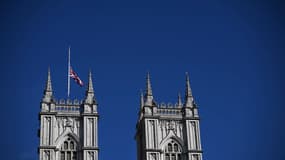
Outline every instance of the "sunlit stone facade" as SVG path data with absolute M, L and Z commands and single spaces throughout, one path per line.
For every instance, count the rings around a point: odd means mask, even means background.
M 89 75 L 89 81 L 86 93 L 85 99 L 81 101 L 77 100 L 72 100 L 66 99 L 56 100 L 53 96 L 51 81 L 50 70 L 48 73 L 48 78 L 44 92 L 44 95 L 40 105 L 41 109 L 39 116 L 40 124 L 39 133 L 40 143 L 38 151 L 39 151 L 39 160 L 98 160 L 98 120 L 97 103 L 95 99 L 92 81 L 91 72 Z
M 185 101 L 183 104 L 179 94 L 178 98 L 178 102 L 173 105 L 169 103 L 168 104 L 162 103 L 160 105 L 155 102 L 153 97 L 149 74 L 147 75 L 147 83 L 145 95 L 141 94 L 141 102 L 138 121 L 136 126 L 137 130 L 135 138 L 137 142 L 137 160 L 202 160 L 202 151 L 200 139 L 199 117 L 197 105 L 195 103 L 193 98 L 188 75 L 186 77 L 186 84 Z
M 141 95 L 141 100 L 136 134 L 135 138 L 137 142 L 137 160 L 202 160 L 202 150 L 201 146 L 198 109 L 193 98 L 188 75 L 186 77 L 186 85 L 185 100 L 183 104 L 180 95 L 176 104 L 164 103 L 159 104 L 155 102 L 153 97 L 149 73 L 147 76 L 146 93 Z M 39 116 L 40 125 L 38 134 L 40 139 L 39 152 L 39 160 L 98 160 L 98 121 L 97 102 L 94 93 L 91 73 L 89 73 L 89 80 L 87 89 L 85 99 L 80 101 L 67 99 L 56 100 L 53 95 L 50 71 L 48 71 L 48 77 L 40 107 L 41 109 Z

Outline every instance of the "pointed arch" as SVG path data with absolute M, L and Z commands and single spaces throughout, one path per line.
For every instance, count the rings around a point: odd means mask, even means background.
M 183 151 L 183 146 L 182 148 L 183 144 L 182 146 L 181 142 L 179 142 L 177 138 L 173 137 L 172 137 L 168 139 L 162 144 L 164 145 L 161 145 L 161 150 L 164 150 L 167 146 L 168 148 L 168 144 L 173 143 L 177 144 L 179 146 L 177 146 L 181 151 L 182 153 Z
M 182 146 L 180 141 L 179 143 L 179 141 L 176 137 L 172 137 L 170 138 L 165 140 L 165 142 L 163 144 L 161 150 L 162 148 L 162 160 L 182 160 L 183 147 Z
M 58 137 L 55 143 L 58 152 L 57 154 L 59 159 L 57 160 L 77 160 L 78 158 L 78 152 L 80 148 L 81 148 L 80 143 L 78 136 L 77 136 L 72 132 L 71 128 L 67 127 L 63 133 Z
M 60 149 L 58 148 L 60 148 L 61 144 L 69 138 L 71 138 L 76 142 L 79 147 L 80 145 L 80 141 L 77 135 L 76 135 L 72 132 L 70 128 L 66 128 L 66 130 L 57 138 L 55 142 L 56 148 Z
M 163 149 L 164 146 L 172 140 L 176 141 L 181 147 L 182 149 L 183 147 L 182 148 L 183 144 L 183 141 L 178 137 L 177 137 L 175 133 L 171 130 L 167 136 L 163 139 L 159 145 L 159 148 Z

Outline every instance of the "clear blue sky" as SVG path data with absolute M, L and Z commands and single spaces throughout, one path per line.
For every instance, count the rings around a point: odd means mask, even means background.
M 99 0 L 87 1 L 61 0 L 49 1 L 28 0 L 27 1 L 7 0 L 0 3 L 1 26 L 0 30 L 1 94 L 1 117 L 0 145 L 1 159 L 18 160 L 37 160 L 38 136 L 37 138 L 39 104 L 42 97 L 48 66 L 51 67 L 53 89 L 56 98 L 66 98 L 67 48 L 71 44 L 72 65 L 83 81 L 87 82 L 88 70 L 92 69 L 96 96 L 99 103 L 100 120 L 99 136 L 100 160 L 122 159 L 136 160 L 135 127 L 139 105 L 139 91 L 145 87 L 145 75 L 149 71 L 151 75 L 154 97 L 157 102 L 175 102 L 178 91 L 184 94 L 185 72 L 189 72 L 194 96 L 197 103 L 200 107 L 202 145 L 204 152 L 204 160 L 269 160 L 285 160 L 284 146 L 285 142 L 284 117 L 285 110 L 284 99 L 284 52 L 285 32 L 284 5 L 282 1 L 224 0 L 209 0 L 167 1 Z M 71 90 L 72 97 L 83 98 L 85 90 L 72 83 Z

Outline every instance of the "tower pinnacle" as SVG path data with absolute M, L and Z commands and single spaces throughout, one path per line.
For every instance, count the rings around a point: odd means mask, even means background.
M 85 103 L 92 104 L 93 102 L 94 101 L 95 101 L 94 91 L 93 87 L 92 76 L 91 71 L 89 71 L 89 76 L 88 87 L 86 91 L 86 94 Z
M 48 78 L 47 76 L 46 86 L 44 92 L 44 96 L 42 100 L 44 101 L 42 102 L 51 102 L 53 92 L 52 91 L 52 85 L 51 81 L 50 68 L 48 68 Z
M 178 94 L 178 107 L 182 107 L 182 102 L 180 92 Z
M 190 84 L 189 76 L 187 72 L 186 73 L 186 83 L 185 98 L 185 107 L 191 107 L 192 109 L 193 105 L 193 98 L 191 89 Z
M 50 72 L 50 68 L 48 68 L 48 76 L 46 84 L 46 90 L 44 91 L 52 91 L 51 78 Z
M 87 92 L 90 93 L 94 93 L 93 85 L 92 80 L 92 74 L 90 70 L 89 72 L 89 76 L 88 87 Z
M 145 101 L 145 105 L 150 106 L 152 106 L 153 102 L 152 87 L 151 88 L 150 75 L 148 71 L 146 79 L 146 86 Z
M 152 89 L 150 79 L 150 75 L 148 71 L 147 76 L 147 88 L 146 92 L 147 96 L 152 96 Z
M 140 101 L 140 107 L 143 108 L 144 104 L 144 100 L 143 93 L 141 90 Z

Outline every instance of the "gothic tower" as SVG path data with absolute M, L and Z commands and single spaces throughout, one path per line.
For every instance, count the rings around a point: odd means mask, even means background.
M 183 104 L 179 93 L 177 102 L 175 105 L 162 103 L 159 105 L 154 100 L 149 74 L 147 74 L 145 95 L 141 94 L 141 98 L 139 116 L 136 127 L 136 136 L 135 136 L 137 143 L 137 160 L 202 160 L 202 152 L 200 138 L 199 118 L 197 105 L 195 103 L 193 98 L 188 74 L 186 74 L 186 81 L 185 102 Z
M 39 160 L 98 160 L 98 121 L 97 102 L 95 98 L 92 81 L 92 76 L 90 71 L 89 75 L 89 80 L 85 98 L 84 100 L 80 101 L 76 99 L 72 100 L 68 99 L 66 100 L 62 99 L 58 101 L 54 98 L 53 94 L 50 71 L 49 69 L 46 85 L 40 107 L 41 110 L 39 114 L 40 128 L 38 133 L 40 140 L 39 149 L 38 147 L 39 155 Z

